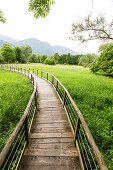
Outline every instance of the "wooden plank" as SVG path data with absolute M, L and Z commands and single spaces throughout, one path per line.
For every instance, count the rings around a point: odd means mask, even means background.
M 50 128 L 44 127 L 46 128 L 37 126 L 33 125 L 35 126 L 32 126 L 31 131 L 31 133 L 42 133 L 40 132 L 45 133 L 53 133 L 66 132 L 71 132 L 71 131 L 70 127 L 66 128 L 66 127 L 61 128 L 63 127 L 59 128 L 60 127 L 55 128 L 51 127 L 53 128 L 49 127 Z
M 24 155 L 26 155 L 30 156 L 28 155 L 33 156 L 62 156 L 71 157 L 69 156 L 73 157 L 78 156 L 78 154 L 76 150 L 77 149 L 68 149 L 64 150 L 58 149 L 28 149 L 26 148 Z
M 40 124 L 40 126 L 41 127 L 66 127 L 64 126 L 69 127 L 69 124 L 67 123 L 56 123 L 52 124 Z M 33 127 L 34 125 L 35 124 L 35 126 L 38 126 L 39 124 L 37 123 L 38 124 L 35 123 L 33 122 Z
M 37 119 L 39 120 L 34 120 L 34 123 L 38 123 L 40 127 L 40 124 L 48 124 L 61 123 L 67 123 L 67 120 L 57 120 L 50 118 L 48 119 L 43 120 Z
M 36 165 L 41 166 L 75 166 L 75 162 L 73 157 L 45 157 L 31 156 L 24 156 L 23 161 L 22 159 L 22 164 L 25 165 L 33 165 L 38 166 Z
M 45 143 L 62 143 L 60 142 L 64 143 L 68 143 L 71 142 L 72 143 L 73 142 L 73 138 L 43 138 L 39 139 L 29 139 L 29 144 L 31 145 L 32 144 Z
M 73 144 L 69 142 L 70 143 L 48 143 L 44 144 L 46 143 L 36 144 L 29 145 L 28 144 L 27 149 L 70 149 L 75 148 L 74 144 Z
M 45 121 L 48 122 L 52 120 L 52 121 L 56 122 L 60 121 L 59 122 L 67 121 L 67 119 L 64 115 L 64 117 L 60 118 L 62 117 L 58 118 L 60 117 L 55 117 L 45 118 L 47 119 L 43 118 L 39 118 L 35 117 L 34 120 L 35 121 L 40 122 L 44 122 L 45 124 Z
M 25 166 L 27 165 L 22 165 L 21 168 L 23 170 L 80 170 L 80 167 L 77 167 L 77 165 L 73 166 L 39 166 L 31 165 Z
M 69 137 L 73 137 L 73 136 L 72 132 L 68 132 L 66 133 L 31 133 L 29 134 L 29 138 L 35 138 L 33 139 L 38 138 L 55 138 L 53 137 L 57 138 L 61 138 L 65 137 L 63 138 Z

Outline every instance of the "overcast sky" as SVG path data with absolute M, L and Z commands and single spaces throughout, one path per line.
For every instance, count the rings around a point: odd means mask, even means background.
M 15 39 L 21 39 L 19 40 L 30 38 L 36 38 L 42 41 L 50 43 L 52 45 L 60 45 L 65 46 L 76 51 L 87 52 L 93 53 L 98 51 L 99 42 L 95 41 L 90 42 L 83 44 L 68 39 L 71 34 L 71 27 L 72 23 L 85 17 L 86 16 L 90 13 L 92 13 L 92 15 L 96 16 L 100 13 L 101 13 L 105 14 L 108 19 L 113 17 L 113 0 L 55 0 L 55 4 L 51 8 L 50 14 L 44 19 L 38 19 L 36 20 L 33 16 L 33 14 L 28 11 L 28 8 L 29 0 L 1 0 L 0 3 L 0 9 L 4 12 L 5 16 L 6 20 L 7 19 L 5 24 L 0 24 L 0 34 L 6 35 L 11 37 Z

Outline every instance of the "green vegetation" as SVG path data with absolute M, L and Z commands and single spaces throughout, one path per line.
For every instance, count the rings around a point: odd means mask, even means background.
M 68 90 L 77 105 L 81 111 L 87 123 L 100 150 L 109 169 L 112 169 L 113 165 L 113 134 L 113 79 L 109 77 L 107 77 L 100 75 L 96 75 L 92 73 L 89 69 L 81 67 L 82 66 L 70 66 L 62 65 L 50 66 L 39 64 L 29 64 L 27 65 L 17 65 L 19 66 L 29 68 L 33 68 L 45 71 L 51 73 L 57 77 L 63 84 Z M 36 69 L 35 72 L 36 74 Z
M 1 48 L 0 49 L 0 63 L 40 63 L 49 65 L 62 64 L 78 65 L 79 59 L 82 56 L 80 55 L 71 55 L 70 53 L 66 54 L 58 55 L 60 54 L 56 53 L 53 55 L 45 55 L 33 54 L 32 52 L 32 48 L 28 45 L 17 47 L 19 46 L 14 47 L 14 48 L 12 47 L 8 44 L 3 44 Z
M 33 90 L 33 87 L 29 79 L 23 75 L 18 73 L 2 70 L 0 70 L 0 152 L 9 138 L 10 135 L 13 131 L 16 125 L 20 119 L 24 112 L 31 95 Z
M 108 44 L 101 45 L 99 49 L 100 52 L 101 50 L 101 55 L 96 59 L 98 60 L 94 60 L 96 61 L 92 63 L 91 67 L 91 71 L 95 73 L 101 73 L 105 75 L 112 76 L 113 76 L 113 44 L 111 43 L 106 43 Z

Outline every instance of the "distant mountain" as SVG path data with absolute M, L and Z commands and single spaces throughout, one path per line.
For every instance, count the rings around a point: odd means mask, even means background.
M 69 53 L 73 55 L 82 54 L 84 53 L 80 52 L 82 53 L 75 51 L 69 49 L 69 48 L 61 46 L 53 46 L 46 42 L 43 42 L 37 39 L 33 38 L 31 38 L 19 41 L 20 40 L 16 40 L 6 36 L 0 35 L 0 46 L 1 48 L 2 44 L 6 43 L 13 47 L 15 46 L 19 46 L 28 45 L 32 48 L 33 53 L 40 54 L 44 54 L 51 55 L 55 53 L 58 53 L 59 55 L 63 54 L 67 54 Z
M 0 34 L 0 40 L 3 40 L 4 41 L 12 44 L 16 42 L 17 41 L 19 40 L 16 40 L 7 36 L 3 35 Z

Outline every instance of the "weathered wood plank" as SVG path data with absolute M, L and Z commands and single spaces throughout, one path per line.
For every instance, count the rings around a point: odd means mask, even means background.
M 59 149 L 28 149 L 26 148 L 24 155 L 37 156 L 64 156 L 68 157 L 72 156 L 70 157 L 74 156 L 72 157 L 78 156 L 78 154 L 76 150 L 77 149 L 70 149 L 66 150 L 68 149 L 65 150 L 61 149 L 63 150 Z
M 31 156 L 24 156 L 23 160 L 22 161 L 23 165 L 33 165 L 37 166 L 35 165 L 42 166 L 68 166 L 72 165 L 70 166 L 75 166 L 75 162 L 73 157 L 45 157 Z
M 32 145 L 30 144 L 44 143 L 66 143 L 71 142 L 72 143 L 73 142 L 73 138 L 43 138 L 45 139 L 42 138 L 40 139 L 29 139 L 29 144 Z
M 73 166 L 69 165 L 71 166 L 41 166 L 27 165 L 29 166 L 24 165 L 20 167 L 23 169 L 21 170 L 80 170 L 80 169 L 79 165 L 77 168 L 77 165 Z
M 65 123 L 55 123 L 53 124 L 40 124 L 40 126 L 41 127 L 69 127 L 69 124 L 67 123 L 63 124 Z M 37 123 L 35 123 L 35 126 L 38 126 L 39 124 Z M 33 121 L 33 125 L 34 127 L 34 123 Z
M 65 137 L 63 138 L 68 137 L 73 137 L 73 136 L 72 132 L 69 132 L 65 133 L 30 133 L 29 138 L 35 138 L 33 139 L 38 138 L 55 138 L 53 137 L 57 138 L 61 138 Z
M 42 133 L 40 132 L 45 133 L 58 133 L 67 132 L 71 132 L 71 131 L 70 127 L 67 128 L 65 127 L 61 128 L 63 127 L 59 128 L 60 127 L 55 128 L 51 127 L 53 128 L 49 127 L 50 128 L 44 127 L 46 128 L 37 126 L 32 126 L 31 131 L 31 133 Z
M 75 148 L 74 144 L 73 144 L 69 142 L 70 143 L 47 143 L 35 144 L 29 145 L 28 144 L 27 149 L 70 149 Z

